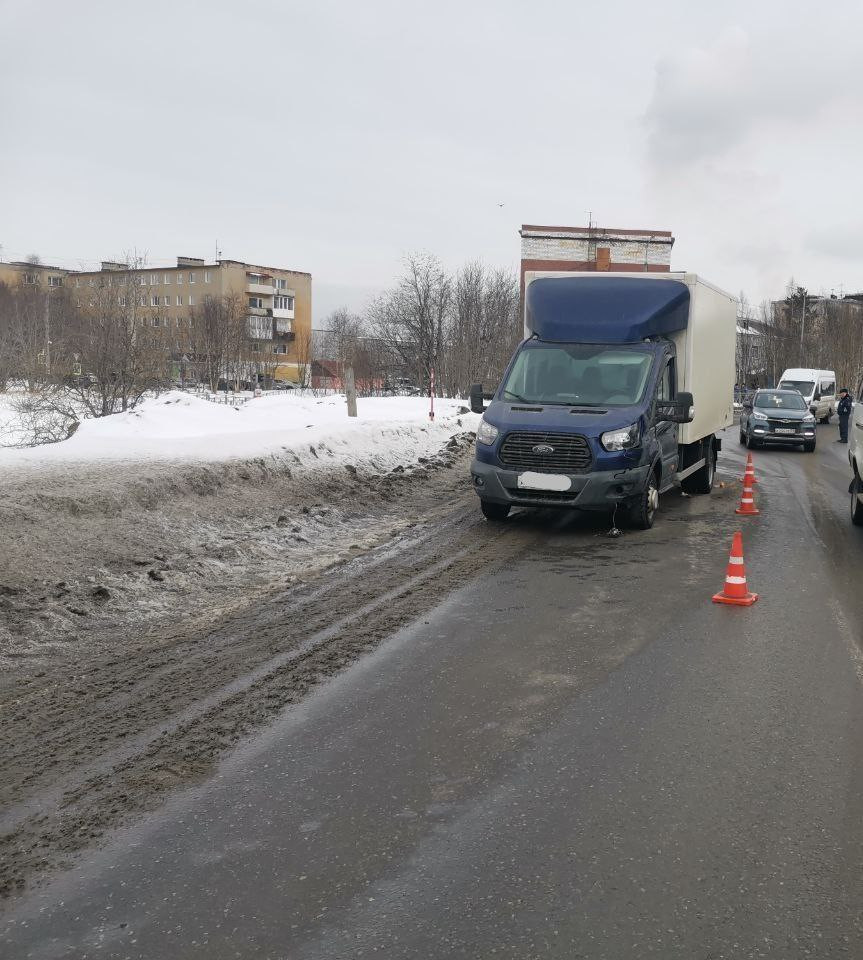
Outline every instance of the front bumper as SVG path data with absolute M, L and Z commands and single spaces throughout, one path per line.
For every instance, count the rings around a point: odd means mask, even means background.
M 570 489 L 564 492 L 519 489 L 518 478 L 523 471 L 505 469 L 473 459 L 471 473 L 475 492 L 484 500 L 504 504 L 538 507 L 558 507 L 591 510 L 607 510 L 622 502 L 630 501 L 642 491 L 645 485 L 650 465 L 639 466 L 620 470 L 591 472 L 568 475 L 571 483 Z
M 814 442 L 816 438 L 816 429 L 814 425 L 797 428 L 794 433 L 778 433 L 771 429 L 755 426 L 751 427 L 751 434 L 754 439 L 764 443 L 791 444 L 798 444 L 806 442 Z

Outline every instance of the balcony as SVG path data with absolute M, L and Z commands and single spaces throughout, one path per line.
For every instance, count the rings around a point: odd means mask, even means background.
M 295 316 L 294 309 L 290 309 L 274 308 L 272 311 L 272 316 L 277 319 L 286 320 L 293 320 Z
M 266 317 L 248 315 L 247 322 L 248 336 L 254 340 L 271 340 L 273 335 L 273 323 L 271 319 Z
M 275 293 L 275 286 L 270 282 L 262 282 L 247 280 L 246 290 L 247 294 L 263 296 L 273 296 Z
M 274 315 L 273 310 L 269 308 L 260 308 L 249 306 L 247 308 L 247 314 L 251 316 L 270 317 Z
M 289 334 L 293 332 L 293 323 L 291 318 L 284 318 L 277 314 L 276 313 L 275 329 L 276 334 Z

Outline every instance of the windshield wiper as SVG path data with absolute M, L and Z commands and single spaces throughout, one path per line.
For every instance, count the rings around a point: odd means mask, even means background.
M 514 399 L 519 402 L 528 403 L 534 403 L 538 401 L 527 400 L 528 399 L 512 391 L 505 389 L 504 394 Z

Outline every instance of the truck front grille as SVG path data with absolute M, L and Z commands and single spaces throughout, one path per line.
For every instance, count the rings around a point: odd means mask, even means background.
M 533 431 L 518 431 L 507 434 L 501 446 L 499 456 L 502 463 L 518 469 L 540 472 L 571 473 L 582 471 L 591 465 L 591 454 L 589 444 L 585 437 L 579 435 Z M 546 450 L 535 448 L 552 448 Z

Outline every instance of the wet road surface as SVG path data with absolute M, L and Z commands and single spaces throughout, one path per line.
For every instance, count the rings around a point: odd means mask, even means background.
M 411 957 L 626 958 L 858 957 L 863 955 L 863 663 L 860 652 L 863 600 L 857 569 L 863 534 L 849 523 L 847 454 L 833 427 L 820 427 L 817 453 L 756 451 L 758 518 L 735 518 L 744 453 L 730 430 L 720 464 L 727 485 L 709 498 L 666 497 L 655 529 L 608 540 L 605 520 L 544 514 L 513 516 L 505 533 L 514 545 L 461 587 L 442 589 L 439 603 L 226 757 L 213 780 L 182 794 L 45 885 L 11 904 L 0 941 L 0 956 L 12 958 L 296 958 Z M 748 578 L 762 598 L 753 608 L 714 607 L 734 529 L 743 529 Z

